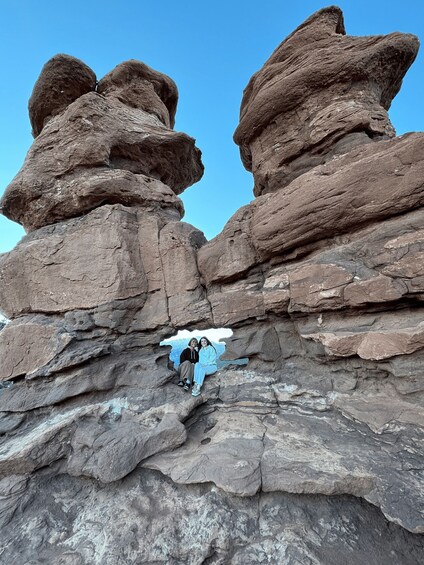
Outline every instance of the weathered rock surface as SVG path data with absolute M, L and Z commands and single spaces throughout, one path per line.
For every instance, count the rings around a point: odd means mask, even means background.
M 72 57 L 58 56 L 46 65 L 34 90 L 31 119 L 37 137 L 22 168 L 2 199 L 3 212 L 32 231 L 11 252 L 0 256 L 0 310 L 12 319 L 0 333 L 0 560 L 12 564 L 123 565 L 129 563 L 276 563 L 416 565 L 424 560 L 424 320 L 422 302 L 424 295 L 423 133 L 395 137 L 386 111 L 417 51 L 417 38 L 402 34 L 362 38 L 346 37 L 341 10 L 332 6 L 313 15 L 286 39 L 246 87 L 237 138 L 245 164 L 254 171 L 256 200 L 239 210 L 210 243 L 197 228 L 180 221 L 184 210 L 177 194 L 202 175 L 201 155 L 188 135 L 172 132 L 178 93 L 172 80 L 137 60 L 120 64 L 100 81 L 97 89 L 89 87 L 91 71 Z M 175 386 L 175 374 L 168 366 L 168 352 L 158 344 L 178 329 L 211 327 L 232 327 L 225 354 L 229 361 L 249 357 L 247 368 L 230 367 L 207 379 L 198 398 Z M 56 100 L 52 95 L 54 80 L 65 90 Z
M 114 97 L 130 107 L 138 108 L 156 116 L 168 127 L 173 128 L 178 99 L 178 92 L 174 81 L 169 77 L 156 71 L 140 61 L 130 60 L 118 65 L 109 73 L 99 81 L 97 92 L 108 97 Z
M 415 58 L 420 43 L 415 36 L 397 33 L 386 36 L 353 37 L 346 35 L 342 11 L 333 5 L 315 13 L 282 42 L 260 70 L 251 79 L 245 90 L 241 107 L 240 122 L 233 138 L 240 147 L 243 164 L 252 171 L 255 179 L 255 196 L 277 190 L 312 168 L 359 145 L 394 136 L 394 131 L 386 112 L 400 88 L 403 76 Z
M 118 206 L 103 206 L 84 217 L 38 230 L 28 236 L 11 252 L 2 256 L 0 260 L 1 302 L 7 305 L 6 314 L 11 317 L 30 312 L 60 312 L 88 308 L 119 299 L 146 295 L 147 287 L 147 278 L 144 271 L 138 243 L 137 215 L 129 209 Z M 21 283 L 17 288 L 16 284 L 18 279 Z
M 18 319 L 16 323 L 11 322 L 1 334 L 0 340 L 1 342 L 0 349 L 2 353 L 1 357 L 2 361 L 0 371 L 0 379 L 5 380 L 12 379 L 21 375 L 30 375 L 35 370 L 48 363 L 68 345 L 72 338 L 69 334 L 65 333 L 59 334 L 52 325 L 43 325 L 39 323 L 31 323 L 21 324 Z
M 82 95 L 96 90 L 96 77 L 93 71 L 80 60 L 65 54 L 57 54 L 45 64 L 33 90 L 29 103 L 29 115 L 34 137 L 40 134 L 44 126 L 50 119 L 59 114 L 70 104 Z
M 23 225 L 27 231 L 79 215 L 107 203 L 139 206 L 156 211 L 166 207 L 174 211 L 174 217 L 179 220 L 183 213 L 182 202 L 174 196 L 201 178 L 203 171 L 199 150 L 194 146 L 194 139 L 171 129 L 177 104 L 177 90 L 172 80 L 137 61 L 130 61 L 119 66 L 100 82 L 102 94 L 91 91 L 70 96 L 53 111 L 54 115 L 34 142 L 20 171 L 7 188 L 0 204 L 3 214 Z M 49 89 L 58 68 L 60 82 L 61 73 L 71 72 L 76 60 L 59 56 L 46 65 L 47 71 L 42 73 L 36 90 L 43 101 L 43 91 Z
M 423 547 L 419 538 L 384 519 L 372 506 L 351 497 L 341 496 L 328 497 L 322 496 L 307 497 L 282 493 L 261 493 L 251 498 L 241 498 L 221 492 L 213 485 L 179 485 L 153 471 L 138 470 L 123 480 L 110 485 L 102 485 L 92 480 L 73 478 L 63 474 L 48 478 L 42 471 L 29 480 L 16 476 L 0 483 L 5 504 L 2 529 L 5 546 L 3 558 L 12 565 L 41 561 L 61 563 L 119 565 L 130 563 L 201 563 L 205 562 L 240 565 L 248 563 L 283 563 L 290 565 L 306 562 L 313 564 L 339 565 L 341 554 L 348 565 L 371 562 L 377 565 L 401 563 L 405 565 L 414 565 L 420 562 Z M 23 531 L 15 531 L 11 519 L 12 513 L 25 527 Z M 305 532 L 312 532 L 307 540 Z M 347 516 L 356 516 L 350 522 Z
M 215 382 L 211 382 L 209 408 L 190 428 L 188 439 L 180 448 L 154 456 L 143 464 L 170 476 L 175 483 L 213 482 L 225 491 L 244 496 L 252 496 L 261 489 L 266 492 L 280 491 L 305 494 L 350 494 L 362 497 L 379 506 L 389 519 L 396 514 L 400 523 L 411 531 L 424 533 L 422 505 L 416 497 L 424 497 L 420 475 L 411 469 L 422 468 L 420 449 L 423 440 L 424 410 L 399 401 L 389 393 L 377 395 L 380 407 L 385 401 L 390 404 L 383 421 L 376 425 L 368 413 L 374 395 L 356 395 L 351 404 L 351 395 L 338 393 L 334 389 L 326 393 L 310 387 L 300 387 L 284 381 L 284 375 L 264 376 L 246 371 L 225 371 Z M 401 453 L 392 447 L 399 441 L 408 452 L 408 464 L 412 472 L 406 474 L 397 470 L 407 463 Z M 408 429 L 408 424 L 416 424 L 414 431 Z M 216 402 L 218 408 L 214 411 L 209 410 Z M 403 495 L 402 500 L 395 494 L 401 491 Z M 363 431 L 369 425 L 373 431 Z M 368 439 L 364 445 L 364 433 Z
M 355 150 L 305 174 L 277 192 L 259 197 L 229 220 L 222 233 L 208 243 L 199 253 L 199 267 L 207 282 L 237 278 L 244 274 L 249 268 L 277 256 L 285 256 L 295 249 L 297 256 L 318 247 L 328 247 L 333 244 L 326 240 L 349 233 L 348 237 L 359 228 L 411 211 L 422 206 L 424 202 L 424 189 L 422 180 L 424 173 L 424 134 L 418 133 L 407 135 L 388 141 Z M 409 217 L 404 216 L 402 229 L 408 230 Z M 418 232 L 416 244 L 420 244 L 423 235 Z M 415 236 L 411 236 L 409 244 L 415 244 Z M 375 228 L 384 230 L 384 224 L 378 224 Z M 422 217 L 421 212 L 418 221 L 422 230 Z M 238 254 L 238 260 L 234 261 L 234 254 Z M 212 268 L 216 260 L 217 268 Z

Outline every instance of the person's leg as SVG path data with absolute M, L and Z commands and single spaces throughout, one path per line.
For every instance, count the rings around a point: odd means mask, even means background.
M 194 368 L 194 385 L 192 393 L 193 396 L 197 396 L 200 395 L 201 388 L 203 384 L 206 375 L 210 375 L 214 374 L 217 370 L 216 365 L 203 366 L 197 363 Z
M 184 377 L 183 375 L 184 381 L 184 390 L 188 391 L 192 385 L 193 381 L 194 371 L 194 366 L 191 362 L 187 361 L 187 365 L 184 369 Z
M 213 374 L 217 371 L 217 366 L 215 365 L 210 365 L 205 367 L 205 372 L 206 376 L 209 376 Z
M 185 381 L 186 379 L 191 380 L 192 372 L 193 371 L 192 367 L 192 363 L 189 361 L 185 361 L 179 365 L 179 373 L 181 380 Z
M 194 369 L 194 382 L 201 387 L 204 381 L 204 380 L 206 373 L 205 367 L 203 367 L 200 363 L 196 363 Z

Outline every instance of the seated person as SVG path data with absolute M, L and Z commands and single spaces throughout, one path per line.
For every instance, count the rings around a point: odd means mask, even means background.
M 199 354 L 198 352 L 199 362 L 194 365 L 194 384 L 192 392 L 192 396 L 199 396 L 204 379 L 206 375 L 211 375 L 217 371 L 217 354 L 215 348 L 205 336 L 200 339 Z
M 191 338 L 188 344 L 188 347 L 184 349 L 181 353 L 180 358 L 180 364 L 178 368 L 179 380 L 177 384 L 182 387 L 187 391 L 189 390 L 192 384 L 195 363 L 198 363 L 199 359 L 199 355 L 197 350 L 198 342 L 196 338 Z

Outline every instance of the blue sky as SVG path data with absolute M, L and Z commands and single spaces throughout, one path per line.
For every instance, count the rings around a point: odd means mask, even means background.
M 120 62 L 132 58 L 138 59 L 171 76 L 178 85 L 180 96 L 175 129 L 183 131 L 196 138 L 198 147 L 202 150 L 206 173 L 200 182 L 186 190 L 182 197 L 186 208 L 185 220 L 203 230 L 208 239 L 219 233 L 228 219 L 239 207 L 253 199 L 251 175 L 242 166 L 232 135 L 237 124 L 242 92 L 252 74 L 259 69 L 279 43 L 307 17 L 328 3 L 312 0 L 285 1 L 217 0 L 212 2 L 167 0 L 156 1 L 74 0 L 70 2 L 46 0 L 2 0 L 0 26 L 2 87 L 0 91 L 0 195 L 20 168 L 32 140 L 27 112 L 27 102 L 43 64 L 56 53 L 63 52 L 80 58 L 92 68 L 99 79 Z M 344 11 L 346 31 L 350 35 L 371 35 L 400 31 L 414 33 L 424 40 L 424 2 L 420 0 L 345 0 L 337 3 Z M 389 114 L 398 134 L 424 130 L 424 116 L 421 106 L 424 95 L 424 56 L 421 52 L 405 78 L 402 90 L 393 103 Z M 0 216 L 0 253 L 11 249 L 24 233 L 21 227 Z

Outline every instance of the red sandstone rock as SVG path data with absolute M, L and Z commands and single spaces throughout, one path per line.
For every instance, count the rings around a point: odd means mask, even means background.
M 278 192 L 261 196 L 230 219 L 222 233 L 206 245 L 200 230 L 178 221 L 182 211 L 177 184 L 198 175 L 201 165 L 192 142 L 164 126 L 172 121 L 173 88 L 162 75 L 138 63 L 126 62 L 103 79 L 102 94 L 85 93 L 46 123 L 16 183 L 6 196 L 7 210 L 31 229 L 53 222 L 27 236 L 13 252 L 0 256 L 0 307 L 18 318 L 0 332 L 0 376 L 16 382 L 0 384 L 0 536 L 6 561 L 30 562 L 36 553 L 48 561 L 114 561 L 118 553 L 129 561 L 198 560 L 261 562 L 265 551 L 279 562 L 327 562 L 353 553 L 374 563 L 401 562 L 405 556 L 415 563 L 423 544 L 409 532 L 423 532 L 423 487 L 417 470 L 422 468 L 423 379 L 424 217 L 422 213 L 423 134 L 377 143 L 369 140 L 394 135 L 385 112 L 416 47 L 409 35 L 359 39 L 345 37 L 340 11 L 330 7 L 313 16 L 288 39 L 246 94 L 246 148 L 252 153 L 258 190 Z M 208 325 L 232 325 L 226 359 L 250 358 L 246 369 L 226 369 L 206 379 L 200 397 L 194 398 L 173 384 L 167 354 L 157 343 L 180 327 L 202 328 Z M 71 535 L 79 523 L 101 524 L 110 542 L 90 531 L 89 545 Z M 41 500 L 45 519 L 35 538 L 25 535 L 25 524 L 38 524 Z M 322 63 L 315 76 L 307 62 L 314 61 L 313 38 Z M 377 508 L 354 503 L 352 495 L 373 503 L 391 523 L 390 529 Z M 245 540 L 236 552 L 227 552 L 228 540 Z M 140 507 L 150 526 L 140 538 Z M 335 68 L 347 91 L 343 93 L 331 73 Z M 198 516 L 200 494 L 207 519 Z M 294 73 L 278 74 L 287 62 Z M 182 508 L 174 505 L 184 492 Z M 401 64 L 394 72 L 392 56 Z M 372 69 L 377 81 L 367 80 Z
M 38 136 L 47 122 L 53 117 L 65 110 L 67 106 L 84 94 L 96 90 L 96 77 L 93 71 L 80 60 L 65 54 L 58 54 L 52 58 L 45 64 L 33 90 L 29 103 L 29 114 L 34 137 Z
M 362 225 L 394 216 L 424 205 L 424 187 L 422 180 L 424 173 L 424 134 L 418 133 L 407 135 L 388 141 L 363 147 L 303 175 L 278 192 L 260 197 L 252 203 L 254 209 L 251 224 L 251 237 L 260 259 L 265 259 L 308 243 L 358 229 Z
M 9 218 L 19 222 L 28 230 L 78 215 L 105 203 L 121 203 L 127 205 L 141 205 L 155 208 L 174 207 L 181 213 L 182 205 L 163 184 L 167 185 L 178 195 L 188 186 L 199 180 L 203 173 L 199 150 L 195 147 L 193 139 L 184 134 L 167 129 L 157 118 L 141 110 L 129 108 L 117 100 L 105 98 L 95 93 L 89 93 L 79 98 L 62 113 L 50 122 L 33 144 L 21 170 L 8 187 L 1 201 L 2 211 Z
M 157 116 L 168 128 L 174 126 L 178 97 L 177 87 L 171 78 L 151 68 L 142 62 L 135 60 L 129 60 L 118 65 L 99 81 L 97 91 L 109 98 L 116 98 L 128 106 L 141 109 Z
M 159 251 L 163 272 L 168 305 L 169 317 L 175 327 L 187 326 L 199 323 L 207 325 L 212 323 L 210 313 L 211 309 L 204 290 L 200 282 L 200 278 L 196 259 L 197 251 L 206 241 L 204 234 L 189 224 L 182 222 L 168 222 L 160 232 Z
M 27 231 L 83 214 L 101 205 L 118 203 L 131 206 L 142 206 L 151 211 L 168 209 L 175 219 L 180 219 L 184 211 L 181 201 L 174 196 L 201 178 L 203 171 L 200 151 L 195 147 L 193 139 L 182 133 L 172 131 L 178 96 L 176 86 L 170 78 L 138 61 L 128 61 L 119 65 L 99 83 L 99 94 L 95 92 L 95 76 L 83 63 L 71 57 L 58 55 L 46 64 L 35 87 L 30 103 L 32 120 L 44 122 L 33 126 L 38 134 L 43 130 L 32 146 L 21 170 L 7 188 L 0 203 L 2 213 L 23 225 Z M 51 97 L 57 86 L 64 89 L 60 96 Z M 91 77 L 94 83 L 88 86 L 87 77 Z
M 240 276 L 257 263 L 256 253 L 251 241 L 250 228 L 250 223 L 252 212 L 251 206 L 244 206 L 234 214 L 221 233 L 204 247 L 199 250 L 198 257 L 198 261 L 199 269 L 205 279 L 208 283 L 225 280 Z
M 72 336 L 66 333 L 58 334 L 54 326 L 45 325 L 34 323 L 16 323 L 9 324 L 0 334 L 0 351 L 2 361 L 0 369 L 0 381 L 3 380 L 13 379 L 19 376 L 29 374 L 50 361 L 72 340 Z
M 3 311 L 11 318 L 27 312 L 61 312 L 92 307 L 111 301 L 140 295 L 146 298 L 147 282 L 138 243 L 138 224 L 131 210 L 120 206 L 105 206 L 80 219 L 69 221 L 51 228 L 44 228 L 23 239 L 14 250 L 0 256 L 0 301 Z
M 399 89 L 404 75 L 415 58 L 419 43 L 415 36 L 397 33 L 385 36 L 357 37 L 347 36 L 344 28 L 343 15 L 339 8 L 332 6 L 316 12 L 283 41 L 260 70 L 251 79 L 244 92 L 240 115 L 240 123 L 233 137 L 240 148 L 244 166 L 253 172 L 255 180 L 255 196 L 277 190 L 304 172 L 360 144 L 393 136 L 394 132 L 386 112 Z

